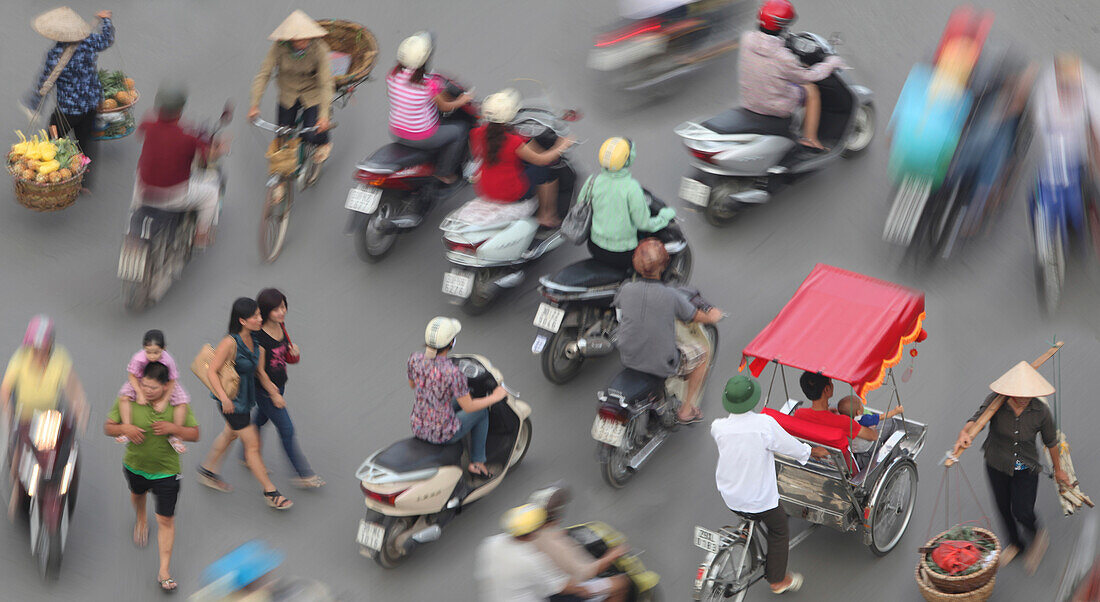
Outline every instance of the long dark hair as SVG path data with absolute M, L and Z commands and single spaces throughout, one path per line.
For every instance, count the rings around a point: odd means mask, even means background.
M 255 314 L 258 308 L 258 304 L 254 299 L 242 297 L 235 300 L 232 306 L 230 321 L 228 327 L 229 334 L 238 334 L 242 331 L 243 327 L 240 320 L 246 320 Z
M 498 155 L 505 141 L 507 133 L 511 131 L 510 124 L 490 123 L 486 127 L 486 160 L 488 164 L 494 164 L 498 162 Z
M 281 304 L 286 304 L 288 308 L 288 302 L 286 297 L 280 290 L 273 288 L 265 288 L 258 293 L 256 300 L 262 319 L 266 322 L 269 317 L 271 312 Z
M 162 331 L 157 329 L 151 329 L 144 334 L 143 339 L 143 346 L 155 345 L 163 349 L 166 349 L 165 337 Z
M 414 70 L 409 79 L 410 83 L 417 84 L 422 84 L 428 65 L 426 64 Z M 395 76 L 407 68 L 399 63 L 398 62 L 390 72 L 390 76 Z

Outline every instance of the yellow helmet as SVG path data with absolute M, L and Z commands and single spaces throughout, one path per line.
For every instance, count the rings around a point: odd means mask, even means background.
M 547 514 L 545 509 L 533 504 L 526 504 L 507 511 L 501 518 L 501 527 L 513 537 L 521 537 L 532 533 L 544 525 L 547 519 Z
M 621 137 L 613 137 L 606 140 L 601 146 L 599 150 L 598 157 L 600 166 L 610 171 L 619 171 L 629 164 L 632 157 L 632 144 L 628 139 Z

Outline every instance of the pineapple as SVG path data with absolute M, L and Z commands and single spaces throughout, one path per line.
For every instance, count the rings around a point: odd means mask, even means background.
M 47 183 L 48 181 L 48 175 L 39 173 L 40 174 L 35 175 L 34 177 L 34 181 L 38 183 Z
M 57 171 L 47 174 L 47 178 L 50 183 L 58 183 L 62 181 L 61 174 Z
M 103 110 L 109 110 L 117 108 L 119 104 L 114 98 L 109 98 L 103 101 L 102 106 Z
M 131 91 L 135 90 L 135 81 L 131 78 L 128 77 L 124 79 L 124 84 L 127 90 Z
M 23 171 L 20 175 L 22 180 L 34 180 L 36 176 L 36 172 L 28 169 Z
M 81 167 L 82 160 L 82 155 L 78 154 L 79 155 L 74 155 L 70 161 L 68 166 L 74 173 L 79 171 Z
M 57 173 L 61 175 L 61 180 L 69 180 L 73 175 L 73 171 L 68 168 L 60 168 Z

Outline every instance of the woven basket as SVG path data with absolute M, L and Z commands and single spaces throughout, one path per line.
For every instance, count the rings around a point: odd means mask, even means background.
M 99 120 L 97 117 L 97 123 L 92 133 L 92 140 L 105 141 L 120 139 L 131 135 L 136 129 L 136 123 L 132 111 L 133 103 L 127 107 L 119 111 L 114 110 L 108 111 L 111 113 L 120 113 L 122 118 L 108 125 L 101 130 Z
M 73 204 L 80 192 L 82 180 L 87 168 L 86 166 L 69 179 L 55 183 L 40 183 L 19 178 L 12 174 L 16 199 L 21 205 L 34 211 L 47 212 L 62 210 Z
M 288 176 L 294 172 L 298 166 L 298 154 L 300 139 L 294 138 L 282 140 L 275 138 L 270 144 L 265 156 L 269 161 L 269 173 Z
M 133 101 L 127 105 L 119 106 L 109 109 L 97 109 L 97 113 L 105 114 L 108 113 L 113 113 L 131 109 L 134 105 L 135 106 L 140 98 L 140 94 L 136 89 L 131 91 L 136 95 Z
M 988 581 L 992 580 L 998 568 L 1001 549 L 999 541 L 993 533 L 985 529 L 974 527 L 972 531 L 994 544 L 994 553 L 992 561 L 986 566 L 971 574 L 958 576 L 942 575 L 928 568 L 926 572 L 929 578 L 939 591 L 951 593 L 960 593 L 974 591 L 984 586 Z M 920 565 L 930 567 L 933 562 L 928 553 L 922 553 Z M 946 533 L 946 531 L 939 534 L 929 541 L 925 547 L 932 547 L 942 539 Z
M 379 50 L 377 41 L 373 34 L 365 27 L 357 23 L 345 20 L 325 19 L 316 22 L 329 32 L 324 38 L 325 43 L 334 51 L 346 53 L 352 57 L 352 61 L 347 73 L 335 78 L 335 84 L 337 88 L 344 87 L 362 80 L 368 76 L 376 62 Z
M 973 591 L 960 593 L 950 593 L 939 590 L 935 585 L 930 585 L 921 579 L 921 566 L 918 565 L 915 572 L 916 581 L 922 596 L 929 602 L 984 602 L 990 598 L 995 584 L 995 576 L 991 577 L 983 586 Z M 932 572 L 924 570 L 925 575 Z

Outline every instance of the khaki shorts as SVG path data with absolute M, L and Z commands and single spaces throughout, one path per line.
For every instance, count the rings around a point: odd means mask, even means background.
M 686 324 L 677 320 L 676 325 L 676 343 L 680 353 L 680 360 L 677 375 L 686 376 L 701 366 L 708 359 L 709 345 L 701 326 L 696 323 Z

